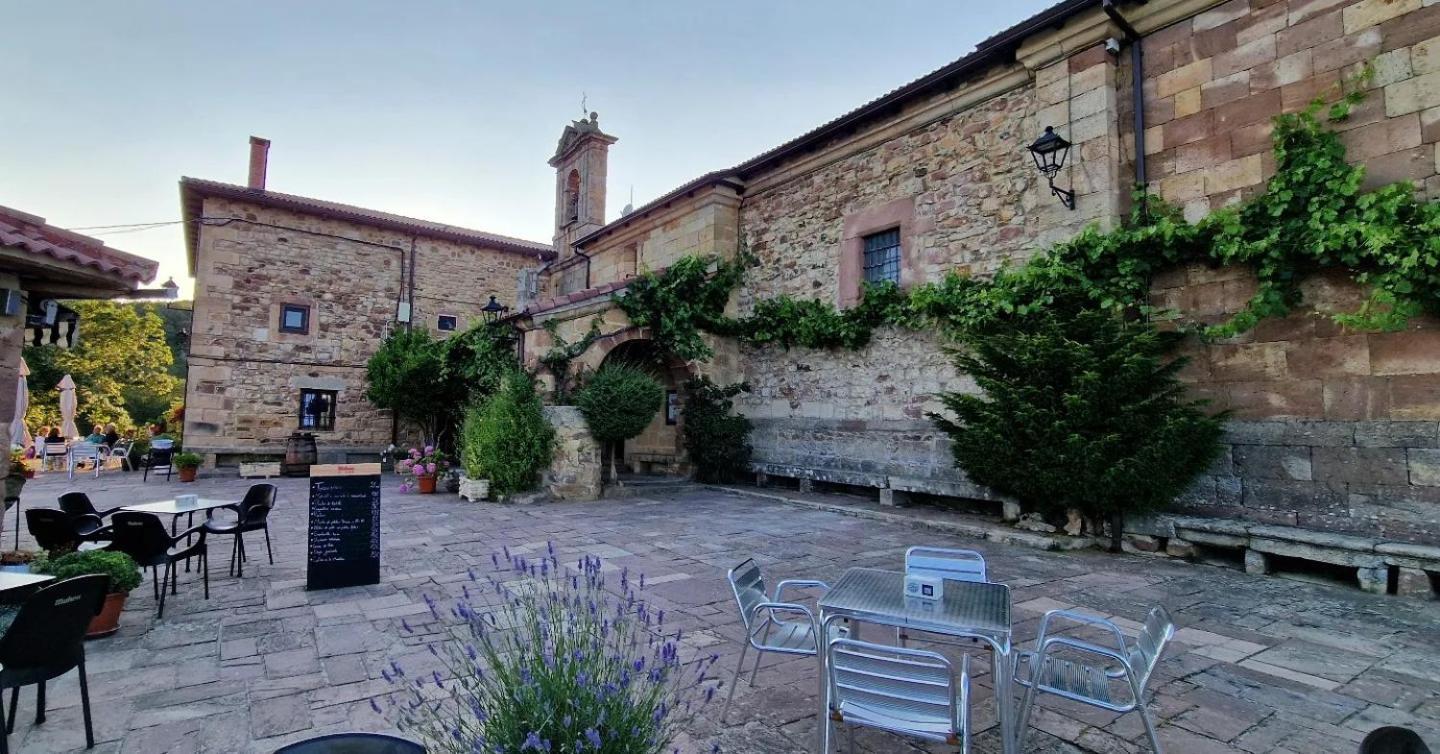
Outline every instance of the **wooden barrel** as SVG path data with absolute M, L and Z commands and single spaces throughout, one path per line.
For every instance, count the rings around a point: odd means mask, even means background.
M 282 476 L 305 477 L 309 475 L 310 466 L 318 462 L 318 452 L 314 434 L 295 432 L 290 435 L 286 443 L 285 457 L 281 469 Z

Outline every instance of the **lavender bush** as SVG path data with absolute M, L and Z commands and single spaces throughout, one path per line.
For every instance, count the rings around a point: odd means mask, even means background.
M 656 754 L 665 750 L 701 705 L 711 701 L 720 683 L 710 671 L 718 656 L 713 655 L 682 663 L 680 655 L 681 630 L 667 630 L 664 610 L 654 610 L 643 600 L 644 576 L 632 581 L 627 571 L 620 571 L 617 591 L 608 590 L 600 559 L 588 556 L 562 567 L 551 543 L 545 555 L 534 560 L 507 551 L 491 555 L 494 572 L 481 578 L 472 569 L 453 604 L 444 605 L 426 596 L 432 614 L 443 626 L 428 648 L 449 670 L 413 678 L 393 660 L 383 674 L 394 686 L 387 703 L 400 729 L 423 740 L 431 752 Z M 415 636 L 415 629 L 406 622 L 403 629 Z

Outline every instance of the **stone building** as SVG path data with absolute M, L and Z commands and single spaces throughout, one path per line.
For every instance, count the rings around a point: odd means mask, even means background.
M 243 186 L 183 177 L 180 188 L 190 268 L 197 281 L 186 391 L 185 448 L 206 455 L 211 464 L 232 465 L 245 456 L 278 456 L 293 431 L 315 432 L 322 460 L 370 459 L 393 440 L 392 417 L 364 400 L 365 364 L 385 335 L 396 326 L 423 327 L 440 337 L 475 325 L 492 294 L 502 303 L 513 303 L 520 270 L 534 268 L 552 256 L 550 245 L 273 191 L 265 186 L 269 141 L 252 137 L 249 182 Z
M 648 337 L 610 304 L 636 272 L 662 269 L 687 253 L 731 257 L 742 247 L 757 259 L 730 305 L 736 314 L 780 293 L 850 305 L 868 277 L 896 279 L 903 288 L 957 270 L 983 276 L 1095 223 L 1108 227 L 1127 212 L 1132 185 L 1145 183 L 1192 219 L 1258 191 L 1275 166 L 1268 146 L 1272 117 L 1338 91 L 1339 82 L 1372 61 L 1376 71 L 1366 98 L 1342 128 L 1351 159 L 1366 165 L 1371 184 L 1408 180 L 1425 196 L 1438 193 L 1437 147 L 1440 137 L 1440 6 L 1416 0 L 1155 0 L 1142 4 L 1065 1 L 984 41 L 971 53 L 774 149 L 700 178 L 596 228 L 605 190 L 596 181 L 612 138 L 573 126 L 557 155 L 557 259 L 546 267 L 523 317 L 526 355 L 533 361 L 559 337 L 575 343 L 598 317 L 605 336 L 577 360 L 591 369 L 615 354 L 643 349 Z M 1440 323 L 1421 318 L 1406 332 L 1373 334 L 1343 331 L 1322 314 L 1358 304 L 1362 291 L 1342 277 L 1324 274 L 1306 282 L 1308 308 L 1232 339 L 1189 347 L 1193 361 L 1185 375 L 1196 393 L 1233 412 L 1224 459 L 1177 504 L 1180 511 L 1406 542 L 1440 543 Z M 701 372 L 753 386 L 740 409 L 755 421 L 756 469 L 769 474 L 879 489 L 883 501 L 914 492 L 987 499 L 953 464 L 945 438 L 924 418 L 941 392 L 974 389 L 927 333 L 882 329 L 868 347 L 851 353 L 717 343 L 715 360 L 668 366 L 669 380 Z M 1248 270 L 1174 269 L 1156 283 L 1154 298 L 1199 317 L 1220 318 L 1242 306 L 1256 285 Z M 1024 148 L 1049 125 L 1075 145 L 1056 183 L 1077 195 L 1073 212 L 1055 199 Z M 684 460 L 673 427 L 655 427 L 628 454 L 637 463 Z M 567 173 L 566 144 L 584 151 L 591 172 Z M 582 197 L 583 217 L 566 210 L 570 186 Z M 884 261 L 867 266 L 867 250 Z

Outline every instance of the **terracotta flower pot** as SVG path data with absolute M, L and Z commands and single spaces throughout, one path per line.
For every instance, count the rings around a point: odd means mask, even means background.
M 178 470 L 179 482 L 195 482 L 199 468 L 194 467 L 179 467 Z
M 416 476 L 418 492 L 424 494 L 430 494 L 435 492 L 436 488 L 436 475 L 430 474 Z
M 128 593 L 111 593 L 106 596 L 100 612 L 90 621 L 85 638 L 97 638 L 111 635 L 117 631 L 121 612 L 128 597 Z

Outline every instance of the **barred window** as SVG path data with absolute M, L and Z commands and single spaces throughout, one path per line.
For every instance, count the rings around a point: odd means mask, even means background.
M 300 391 L 299 414 L 299 428 L 326 431 L 334 430 L 337 391 L 305 388 Z
M 863 277 L 864 283 L 894 282 L 898 284 L 900 279 L 901 242 L 899 228 L 868 235 L 864 237 Z

